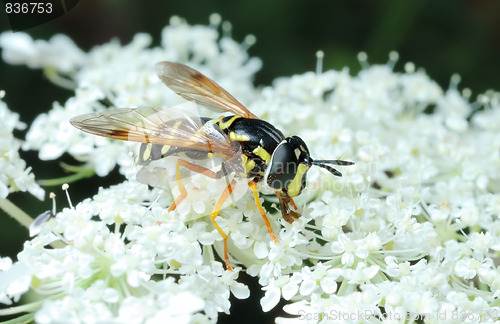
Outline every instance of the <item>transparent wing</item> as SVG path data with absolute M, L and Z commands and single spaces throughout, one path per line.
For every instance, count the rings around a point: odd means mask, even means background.
M 193 100 L 199 104 L 210 108 L 214 108 L 223 111 L 231 112 L 242 117 L 256 119 L 258 118 L 254 115 L 225 90 L 212 80 L 195 70 L 183 64 L 165 61 L 156 64 L 155 67 L 156 72 L 162 81 L 172 90 L 180 96 L 187 100 Z
M 230 157 L 241 151 L 238 145 L 230 141 L 226 135 L 216 129 L 212 123 L 190 114 L 184 109 L 178 109 L 173 107 L 164 109 L 143 107 L 131 109 L 113 109 L 98 113 L 81 115 L 71 119 L 70 123 L 78 129 L 96 135 L 122 140 L 145 143 L 167 145 L 201 151 L 212 152 L 217 152 Z

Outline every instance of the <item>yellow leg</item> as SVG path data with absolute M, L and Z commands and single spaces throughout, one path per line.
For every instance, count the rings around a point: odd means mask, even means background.
M 255 181 L 251 181 L 248 185 L 253 192 L 254 194 L 254 198 L 259 211 L 261 215 L 264 220 L 266 227 L 270 236 L 273 240 L 276 243 L 280 242 L 279 241 L 274 232 L 266 215 L 266 213 L 261 204 L 259 198 L 257 190 L 257 185 Z
M 176 164 L 176 181 L 180 191 L 180 195 L 176 198 L 172 204 L 168 209 L 168 213 L 172 211 L 187 197 L 187 191 L 182 181 L 180 170 L 181 166 L 191 170 L 202 174 L 207 176 L 207 177 L 215 179 L 219 178 L 219 175 L 215 172 L 211 170 L 206 168 L 189 162 L 185 160 L 179 159 Z
M 223 192 L 219 198 L 210 216 L 212 223 L 223 239 L 224 249 L 224 257 L 226 265 L 227 270 L 234 271 L 230 263 L 228 252 L 227 241 L 228 236 L 220 227 L 215 220 L 222 207 L 224 203 L 230 196 L 236 184 L 236 180 L 232 180 L 232 181 L 228 186 Z
M 215 179 L 220 178 L 220 174 L 201 166 L 189 162 L 185 160 L 179 159 L 176 165 L 176 181 L 180 191 L 180 195 L 176 198 L 172 204 L 168 209 L 169 212 L 173 211 L 187 196 L 187 191 L 182 181 L 180 170 L 181 166 L 193 171 L 204 175 L 210 178 Z M 236 181 L 232 179 L 232 182 L 228 185 L 219 198 L 210 216 L 212 222 L 214 226 L 223 239 L 224 249 L 224 257 L 227 269 L 233 272 L 233 269 L 230 263 L 227 244 L 227 239 L 228 237 L 220 227 L 215 220 L 221 210 L 224 203 L 230 196 L 236 185 Z

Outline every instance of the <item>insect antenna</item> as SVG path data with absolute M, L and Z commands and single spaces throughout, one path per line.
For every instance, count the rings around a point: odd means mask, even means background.
M 321 167 L 327 170 L 331 173 L 336 176 L 342 177 L 342 176 L 341 172 L 340 172 L 331 166 L 332 165 L 338 165 L 343 166 L 354 165 L 354 162 L 347 161 L 341 160 L 313 160 L 310 164 L 315 165 Z

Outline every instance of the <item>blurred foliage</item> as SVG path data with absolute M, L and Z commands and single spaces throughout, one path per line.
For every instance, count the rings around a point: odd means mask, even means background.
M 423 69 L 446 90 L 452 73 L 458 73 L 463 77 L 460 86 L 472 89 L 474 96 L 489 89 L 500 89 L 500 2 L 487 0 L 466 1 L 462 0 L 416 0 L 398 1 L 382 0 L 378 1 L 362 0 L 337 1 L 263 0 L 244 1 L 216 0 L 155 1 L 107 0 L 82 0 L 76 7 L 65 15 L 45 24 L 26 30 L 32 37 L 46 39 L 57 33 L 68 34 L 84 51 L 116 37 L 126 44 L 138 32 L 149 32 L 158 44 L 161 30 L 168 23 L 170 15 L 178 15 L 192 24 L 208 24 L 209 14 L 218 13 L 233 25 L 232 37 L 241 42 L 248 33 L 257 36 L 257 43 L 249 49 L 250 55 L 260 57 L 264 64 L 256 79 L 257 85 L 269 85 L 274 78 L 315 70 L 315 52 L 320 49 L 325 52 L 324 69 L 340 69 L 347 66 L 354 75 L 360 68 L 356 55 L 361 51 L 365 51 L 371 64 L 387 62 L 389 51 L 396 50 L 401 56 L 395 70 L 401 70 L 404 63 L 411 61 Z M 0 89 L 7 90 L 5 99 L 10 109 L 20 113 L 23 121 L 30 123 L 36 115 L 49 109 L 54 101 L 64 102 L 71 93 L 49 83 L 40 71 L 17 66 L 10 66 L 0 61 Z M 0 235 L 0 255 L 14 257 L 22 248 L 22 243 L 27 237 L 27 232 L 0 211 L 1 226 Z M 37 162 L 36 152 L 22 152 L 23 156 L 33 168 L 38 179 L 63 176 L 56 162 Z M 40 202 L 23 193 L 13 195 L 13 201 L 34 216 L 52 207 L 50 201 Z M 76 203 L 84 198 L 76 191 L 97 192 L 92 180 L 84 180 L 69 189 Z M 259 311 L 259 307 L 249 308 L 245 300 L 233 305 L 233 310 L 243 315 Z M 0 31 L 10 31 L 7 18 L 2 9 L 0 13 Z M 58 188 L 47 188 L 57 192 L 60 198 L 65 196 Z M 113 181 L 110 177 L 99 185 L 105 186 Z M 61 199 L 58 210 L 67 205 Z M 79 190 L 86 187 L 93 188 L 89 191 Z

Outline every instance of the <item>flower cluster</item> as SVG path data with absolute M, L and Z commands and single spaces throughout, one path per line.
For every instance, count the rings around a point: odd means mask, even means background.
M 263 312 L 273 309 L 282 298 L 288 302 L 284 309 L 291 318 L 279 318 L 276 322 L 325 323 L 330 321 L 381 322 L 389 318 L 398 321 L 422 319 L 431 322 L 493 321 L 499 316 L 500 274 L 495 264 L 500 246 L 500 125 L 500 94 L 491 91 L 471 103 L 469 91 L 458 92 L 458 77 L 454 76 L 449 89 L 443 90 L 422 71 L 409 62 L 401 73 L 393 71 L 398 56 L 392 52 L 388 64 L 368 66 L 364 53 L 359 58 L 364 68 L 356 75 L 350 75 L 348 70 L 311 72 L 278 79 L 270 86 L 257 91 L 250 80 L 261 63 L 245 53 L 252 37 L 242 44 L 218 33 L 219 16 L 211 16 L 211 26 L 189 26 L 177 17 L 163 30 L 161 47 L 150 47 L 151 36 L 141 34 L 125 47 L 113 41 L 83 54 L 72 42 L 59 35 L 48 42 L 33 41 L 23 34 L 0 36 L 5 62 L 45 68 L 57 84 L 75 86 L 75 95 L 37 118 L 28 132 L 25 148 L 38 150 L 42 159 L 54 159 L 67 152 L 103 176 L 117 165 L 128 179 L 73 207 L 65 208 L 40 226 L 38 235 L 26 243 L 15 264 L 4 258 L 0 264 L 1 275 L 11 284 L 0 286 L 1 302 L 11 302 L 30 289 L 53 298 L 24 306 L 39 323 L 51 323 L 68 318 L 117 322 L 191 322 L 216 321 L 218 311 L 229 312 L 229 292 L 240 298 L 248 297 L 249 289 L 237 281 L 239 270 L 257 277 L 266 294 L 261 301 Z M 151 168 L 141 176 L 155 179 L 155 189 L 137 182 L 128 144 L 80 133 L 66 122 L 75 115 L 106 110 L 108 106 L 127 107 L 142 106 L 169 107 L 181 101 L 154 76 L 152 63 L 165 60 L 181 61 L 210 76 L 260 116 L 288 134 L 304 138 L 314 159 L 342 159 L 355 161 L 357 165 L 342 168 L 343 178 L 336 178 L 314 166 L 308 172 L 308 187 L 295 201 L 302 216 L 291 225 L 279 219 L 281 213 L 269 188 L 261 187 L 261 198 L 279 242 L 272 241 L 251 194 L 244 194 L 240 199 L 222 209 L 216 222 L 229 237 L 228 248 L 235 271 L 225 271 L 216 254 L 222 255 L 222 239 L 208 216 L 212 207 L 208 202 L 224 188 L 201 174 L 188 178 L 189 196 L 172 212 L 166 211 L 180 191 L 173 187 Z M 45 53 L 68 52 L 61 62 Z M 167 161 L 163 171 L 172 173 Z
M 43 295 L 60 295 L 64 297 L 45 302 L 35 315 L 36 323 L 51 323 L 62 319 L 88 322 L 105 321 L 121 323 L 162 323 L 169 320 L 176 322 L 188 322 L 192 316 L 200 321 L 214 321 L 219 311 L 229 312 L 230 305 L 228 301 L 230 292 L 240 298 L 248 298 L 248 288 L 235 280 L 239 274 L 225 271 L 220 262 L 204 261 L 203 248 L 198 242 L 203 231 L 198 225 L 190 229 L 174 215 L 166 211 L 165 200 L 159 198 L 158 190 L 150 190 L 146 185 L 125 182 L 108 189 L 101 189 L 97 195 L 80 203 L 74 207 L 66 208 L 43 224 L 38 235 L 26 243 L 23 250 L 18 256 L 19 262 L 4 272 L 16 271 L 15 266 L 25 269 L 22 276 L 13 279 L 10 286 L 28 288 L 30 282 L 33 289 Z M 29 311 L 30 305 L 22 310 Z
M 56 159 L 66 152 L 86 164 L 83 169 L 92 169 L 99 175 L 104 176 L 118 164 L 122 173 L 132 178 L 117 186 L 101 190 L 96 196 L 70 208 L 43 213 L 29 230 L 37 236 L 27 243 L 14 264 L 8 257 L 1 260 L 0 275 L 0 302 L 10 304 L 30 289 L 49 299 L 2 311 L 2 315 L 28 311 L 38 323 L 52 323 L 60 321 L 103 321 L 120 323 L 215 322 L 219 312 L 230 313 L 229 292 L 238 298 L 248 298 L 248 288 L 237 281 L 239 267 L 233 272 L 225 271 L 221 263 L 215 260 L 213 246 L 221 247 L 221 237 L 207 226 L 207 221 L 187 225 L 178 214 L 206 212 L 204 206 L 191 209 L 186 202 L 174 213 L 167 213 L 167 207 L 173 202 L 170 193 L 137 183 L 132 175 L 137 172 L 126 143 L 99 138 L 82 133 L 68 124 L 69 118 L 85 113 L 101 111 L 108 107 L 167 106 L 180 102 L 179 98 L 165 88 L 154 74 L 152 62 L 164 60 L 181 61 L 217 78 L 232 92 L 247 100 L 255 90 L 250 79 L 261 64 L 258 59 L 248 57 L 246 49 L 254 40 L 250 37 L 241 45 L 227 36 L 220 37 L 217 29 L 221 22 L 219 15 L 213 15 L 210 26 L 191 26 L 175 16 L 163 31 L 161 46 L 150 48 L 151 35 L 138 34 L 130 44 L 122 46 L 116 41 L 95 48 L 88 53 L 83 52 L 67 37 L 58 34 L 48 41 L 34 41 L 24 33 L 0 35 L 3 59 L 12 64 L 25 64 L 33 68 L 43 68 L 50 80 L 61 86 L 74 88 L 74 95 L 63 105 L 56 102 L 50 112 L 39 115 L 29 129 L 23 149 L 37 149 L 42 160 Z M 3 119 L 8 125 L 3 128 L 7 131 L 20 126 L 16 114 Z M 22 178 L 13 170 L 5 174 L 22 189 Z M 17 151 L 21 143 L 14 142 Z
M 6 198 L 9 193 L 19 191 L 27 191 L 39 199 L 43 199 L 44 193 L 43 189 L 35 183 L 34 177 L 30 167 L 26 167 L 26 162 L 22 160 L 19 154 L 19 150 L 21 146 L 21 141 L 15 138 L 13 132 L 16 130 L 22 130 L 27 126 L 19 120 L 19 115 L 10 111 L 3 99 L 5 92 L 0 90 L 0 199 Z
M 30 67 L 43 68 L 49 79 L 61 86 L 74 88 L 75 95 L 71 97 L 63 104 L 55 102 L 51 110 L 38 116 L 30 127 L 23 149 L 38 150 L 40 159 L 45 160 L 57 159 L 64 153 L 68 153 L 77 159 L 88 164 L 99 176 L 105 176 L 118 164 L 121 168 L 121 172 L 129 176 L 136 172 L 129 156 L 129 148 L 124 142 L 104 140 L 94 136 L 84 135 L 69 124 L 69 118 L 82 114 L 101 111 L 110 106 L 124 108 L 143 106 L 152 107 L 167 107 L 180 103 L 181 99 L 163 85 L 154 72 L 154 63 L 162 61 L 174 61 L 187 64 L 210 76 L 243 102 L 250 100 L 255 92 L 251 79 L 262 63 L 256 58 L 249 58 L 246 50 L 254 41 L 250 35 L 242 45 L 229 37 L 219 35 L 218 28 L 221 22 L 220 16 L 212 15 L 210 26 L 191 26 L 178 17 L 171 18 L 170 25 L 164 28 L 161 34 L 161 46 L 151 48 L 152 36 L 147 34 L 137 34 L 129 44 L 123 46 L 116 40 L 94 48 L 88 53 L 84 53 L 69 39 L 63 35 L 56 35 L 48 41 L 33 41 L 27 34 L 6 32 L 0 35 L 0 44 L 4 61 L 13 64 L 25 64 Z
M 383 320 L 388 313 L 401 319 L 418 319 L 420 314 L 429 314 L 429 320 L 444 316 L 448 321 L 475 320 L 489 321 L 500 315 L 497 300 L 500 274 L 494 262 L 500 246 L 499 216 L 500 142 L 498 127 L 493 121 L 500 113 L 499 93 L 490 92 L 475 103 L 469 103 L 466 89 L 462 95 L 457 90 L 458 77 L 454 76 L 448 90 L 444 91 L 422 71 L 415 71 L 413 64 L 407 64 L 405 73 L 393 72 L 393 56 L 388 64 L 379 66 L 365 66 L 357 76 L 351 77 L 346 70 L 304 74 L 276 80 L 253 105 L 255 111 L 287 129 L 299 129 L 299 135 L 307 139 L 313 154 L 319 154 L 320 158 L 347 156 L 357 162 L 355 168 L 345 168 L 342 183 L 332 183 L 331 177 L 310 172 L 308 193 L 304 193 L 304 214 L 288 231 L 294 248 L 289 252 L 271 248 L 268 263 L 250 266 L 249 270 L 257 275 L 267 293 L 261 302 L 264 310 L 273 308 L 281 298 L 292 301 L 284 310 L 298 317 L 294 319 L 279 319 L 282 323 L 307 320 L 313 323 L 334 320 L 362 321 L 360 314 L 370 314 L 370 320 Z M 286 107 L 287 115 L 283 118 L 282 107 Z

